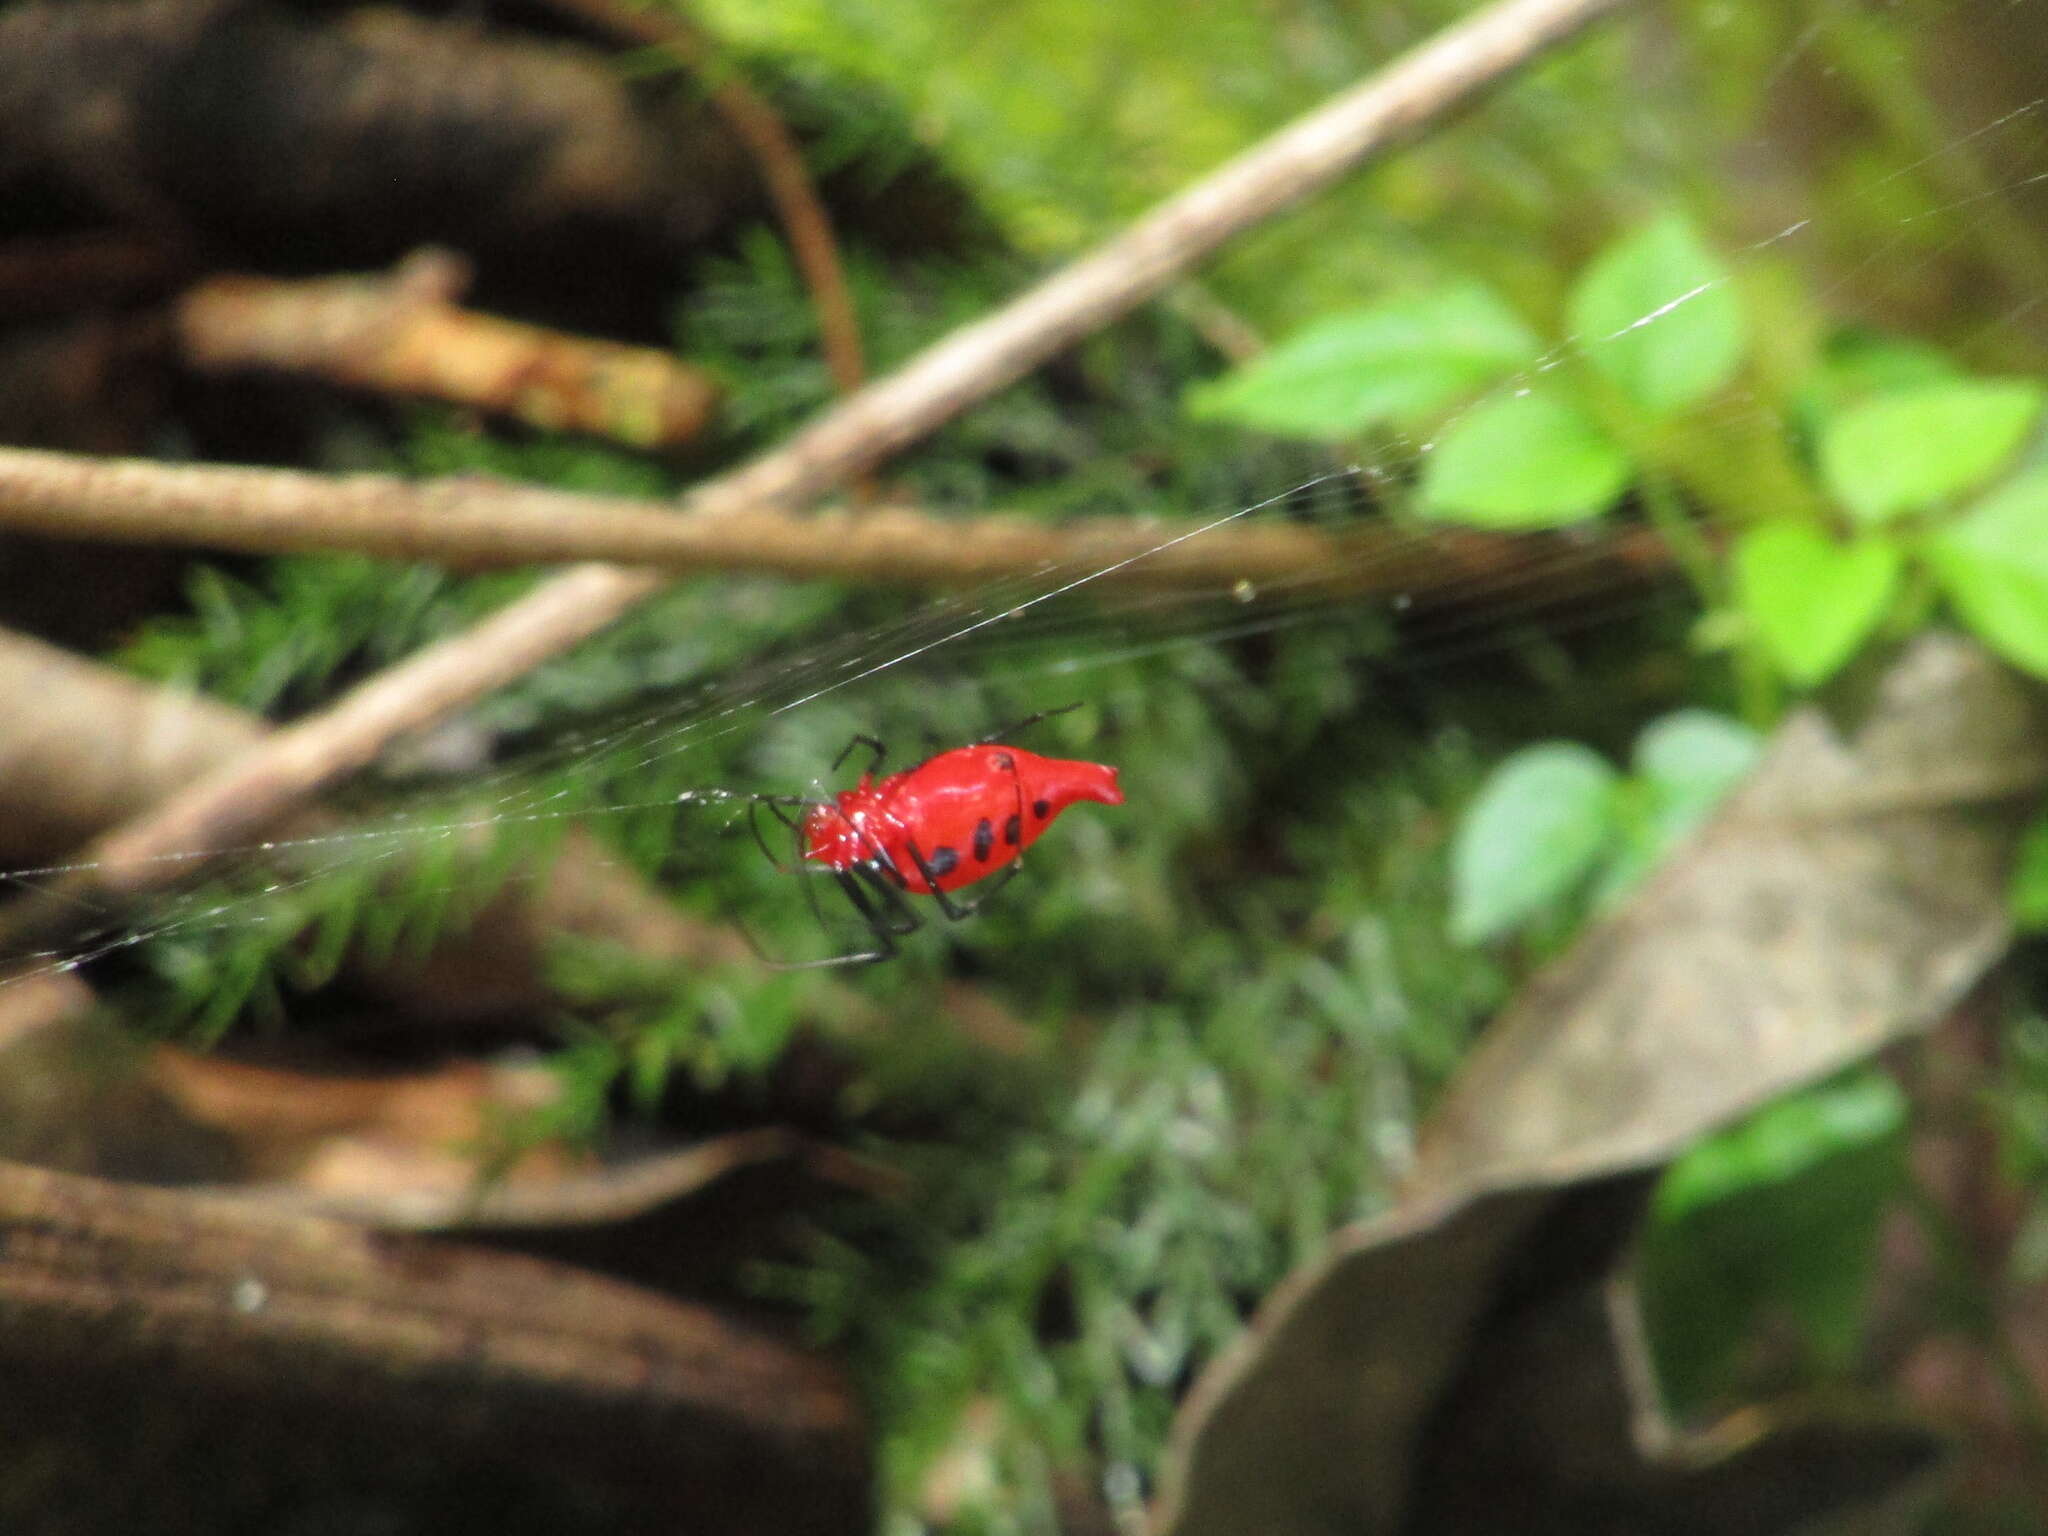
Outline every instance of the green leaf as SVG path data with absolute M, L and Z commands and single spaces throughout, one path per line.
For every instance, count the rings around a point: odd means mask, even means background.
M 2012 458 L 2039 416 L 2044 397 L 2041 385 L 2031 380 L 1958 379 L 1929 383 L 1882 395 L 1844 411 L 1830 422 L 1820 444 L 1820 469 L 1830 491 L 1859 521 L 1880 523 L 1948 501 L 1983 484 Z
M 1588 871 L 1613 831 L 1617 775 L 1611 766 L 1588 747 L 1557 741 L 1530 747 L 1510 756 L 1492 774 L 1459 824 L 1451 851 L 1451 933 L 1460 942 L 1475 943 L 1501 935 L 1565 892 Z
M 2030 825 L 2020 840 L 2010 891 L 2010 905 L 2014 920 L 2024 931 L 2035 932 L 2048 931 L 2048 816 L 2042 816 Z
M 1752 768 L 1761 750 L 1761 739 L 1753 729 L 1734 719 L 1703 709 L 1679 710 L 1651 724 L 1639 735 L 1633 754 L 1634 774 L 1618 798 L 1623 837 L 1599 876 L 1594 895 L 1595 908 L 1602 911 L 1622 899 L 1646 878 Z
M 632 1103 L 643 1112 L 651 1113 L 659 1104 L 671 1074 L 676 1068 L 682 1042 L 687 1038 L 687 1031 L 674 1016 L 657 1019 L 624 1045 L 624 1066 Z
M 1633 754 L 1633 768 L 1667 803 L 1689 805 L 1704 803 L 1708 809 L 1753 767 L 1763 745 L 1757 731 L 1739 720 L 1706 709 L 1680 709 L 1648 725 L 1638 737 Z
M 1647 727 L 1637 739 L 1633 756 L 1635 772 L 1651 791 L 1653 818 L 1660 852 L 1694 829 L 1754 766 L 1763 748 L 1758 732 L 1734 718 L 1701 709 L 1685 709 L 1666 716 Z
M 1849 1363 L 1861 1329 L 1884 1211 L 1903 1183 L 1906 1104 L 1895 1083 L 1877 1071 L 1867 1070 L 1779 1101 L 1687 1153 L 1663 1176 L 1644 1236 L 1638 1274 L 1660 1380 L 1681 1410 L 1697 1410 L 1732 1375 L 1752 1328 L 1778 1314 L 1794 1322 L 1819 1365 L 1839 1371 Z
M 1946 594 L 1968 627 L 2003 656 L 2036 675 L 2048 677 L 2048 470 L 2036 470 L 2016 479 L 1962 517 L 1940 529 L 1929 539 L 1924 551 Z
M 1871 397 L 1963 377 L 1959 364 L 1948 354 L 1930 344 L 1861 327 L 1846 327 L 1829 335 L 1813 365 L 1796 385 L 1793 409 L 1800 434 L 1818 444 L 1830 420 Z
M 1767 1105 L 1743 1121 L 1703 1141 L 1671 1165 L 1659 1183 L 1652 1212 L 1657 1220 L 1672 1220 L 1766 1184 L 1786 1181 L 1802 1174 L 1830 1156 L 1894 1136 L 1905 1127 L 1906 1105 L 1897 1083 L 1880 1071 L 1868 1068 L 1833 1083 L 1797 1092 Z
M 1746 343 L 1741 305 L 1725 265 L 1682 214 L 1670 214 L 1616 242 L 1586 267 L 1567 305 L 1570 325 L 1588 360 L 1645 411 L 1660 417 L 1695 403 L 1726 384 L 1739 366 Z
M 1540 349 L 1539 340 L 1498 296 L 1479 283 L 1463 283 L 1325 317 L 1239 370 L 1190 392 L 1189 409 L 1198 417 L 1228 420 L 1273 433 L 1320 439 L 1349 436 L 1374 423 L 1422 419 L 1532 361 Z
M 1422 481 L 1423 507 L 1431 516 L 1492 529 L 1522 529 L 1562 525 L 1596 515 L 1618 499 L 1630 479 L 1631 467 L 1624 453 L 1574 403 L 1548 391 L 1523 391 L 1490 399 L 1453 423 L 1432 448 Z
M 1836 333 L 1827 340 L 1819 362 L 1817 385 L 1825 405 L 1838 410 L 1860 399 L 1958 379 L 1962 373 L 1955 359 L 1943 350 L 1926 342 L 1853 327 Z
M 1896 588 L 1903 560 L 1898 548 L 1877 538 L 1843 546 L 1805 523 L 1779 522 L 1749 530 L 1738 542 L 1733 557 L 1735 599 L 1778 668 L 1795 684 L 1810 688 L 1833 674 L 1865 640 L 1881 618 Z

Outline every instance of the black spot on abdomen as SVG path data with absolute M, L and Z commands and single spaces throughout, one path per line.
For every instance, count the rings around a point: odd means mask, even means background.
M 958 851 L 949 846 L 940 846 L 934 850 L 927 861 L 929 871 L 932 877 L 943 877 L 954 871 L 959 863 Z
M 1021 817 L 1014 813 L 1005 820 L 1003 832 L 1003 839 L 1006 844 L 1013 847 L 1019 844 L 1021 836 Z
M 1033 801 L 1032 812 L 1035 818 L 1043 820 L 1050 816 L 1051 808 L 1049 800 L 1042 798 Z
M 994 833 L 991 821 L 987 818 L 982 818 L 977 824 L 972 835 L 972 849 L 975 860 L 986 863 L 992 855 L 994 842 Z

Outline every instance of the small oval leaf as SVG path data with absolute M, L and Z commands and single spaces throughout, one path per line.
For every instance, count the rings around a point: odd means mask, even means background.
M 1596 515 L 1617 500 L 1630 480 L 1631 467 L 1625 454 L 1575 404 L 1549 391 L 1524 391 L 1487 400 L 1451 425 L 1433 447 L 1422 480 L 1422 509 L 1435 518 L 1493 529 L 1525 529 L 1563 525 Z
M 1877 539 L 1843 546 L 1808 524 L 1787 521 L 1765 525 L 1743 534 L 1732 557 L 1736 600 L 1779 670 L 1796 685 L 1811 688 L 1832 675 L 1855 651 L 1881 619 L 1897 585 L 1902 563 L 1898 548 Z
M 1604 911 L 1628 896 L 1715 807 L 1750 770 L 1762 752 L 1759 734 L 1740 721 L 1707 710 L 1687 709 L 1674 712 L 1644 728 L 1633 751 L 1634 782 L 1623 784 L 1618 802 L 1623 806 L 1620 846 L 1607 858 L 1594 891 L 1594 909 Z
M 1925 553 L 1952 605 L 1972 631 L 2003 656 L 2036 675 L 2048 677 L 2048 470 L 2035 470 L 2017 479 L 1929 538 Z
M 1936 506 L 1981 486 L 2012 459 L 2041 413 L 2043 388 L 2032 380 L 1955 379 L 1924 384 L 1872 398 L 1841 413 L 1825 429 L 1820 452 L 1822 474 L 1832 494 L 1861 522 L 1875 524 Z
M 1601 756 L 1578 744 L 1554 741 L 1515 752 L 1494 771 L 1460 822 L 1451 851 L 1452 876 L 1451 933 L 1459 942 L 1476 943 L 1503 934 L 1564 893 L 1585 875 L 1613 832 L 1617 773 Z
M 1227 420 L 1277 434 L 1323 439 L 1348 436 L 1377 423 L 1414 421 L 1425 418 L 1533 360 L 1541 347 L 1536 336 L 1495 292 L 1478 283 L 1458 283 L 1319 319 L 1249 364 L 1190 392 L 1188 409 L 1198 417 Z
M 1763 749 L 1760 735 L 1741 721 L 1704 709 L 1686 709 L 1669 714 L 1647 727 L 1637 739 L 1633 756 L 1634 771 L 1649 789 L 1660 852 L 1696 826 L 1754 766 Z
M 1568 307 L 1569 323 L 1588 360 L 1644 411 L 1659 417 L 1693 404 L 1725 385 L 1739 367 L 1746 344 L 1741 306 L 1728 269 L 1684 216 L 1672 213 L 1615 242 L 1586 268 L 1574 289 Z

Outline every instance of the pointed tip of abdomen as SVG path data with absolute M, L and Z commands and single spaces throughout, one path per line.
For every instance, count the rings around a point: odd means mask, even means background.
M 1085 797 L 1110 806 L 1123 805 L 1125 797 L 1118 781 L 1118 769 L 1109 765 L 1089 764 L 1091 783 Z

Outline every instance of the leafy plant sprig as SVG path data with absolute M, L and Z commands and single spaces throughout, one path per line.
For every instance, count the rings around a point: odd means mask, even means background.
M 2048 676 L 2048 469 L 2029 462 L 2048 394 L 2038 379 L 1973 377 L 1933 348 L 1845 333 L 1819 348 L 1790 399 L 1733 409 L 1730 400 L 1754 339 L 1735 275 L 1684 216 L 1673 212 L 1622 236 L 1585 267 L 1564 302 L 1567 339 L 1550 348 L 1502 295 L 1466 276 L 1321 319 L 1250 364 L 1195 389 L 1188 402 L 1195 415 L 1291 436 L 1331 439 L 1374 434 L 1412 443 L 1420 461 L 1413 509 L 1427 519 L 1508 532 L 1583 522 L 1615 507 L 1632 488 L 1730 619 L 1703 632 L 1739 634 L 1779 678 L 1804 689 L 1826 682 L 1876 635 L 1925 623 L 1935 596 L 1988 647 L 2035 675 Z M 1682 510 L 1686 500 L 1740 527 L 1723 561 L 1698 559 L 1708 542 Z M 1804 457 L 1759 447 L 1810 442 Z
M 1672 213 L 1621 239 L 1591 263 L 1573 286 L 1565 307 L 1569 338 L 1550 347 L 1494 289 L 1467 278 L 1325 318 L 1241 369 L 1194 391 L 1189 402 L 1195 414 L 1294 436 L 1341 438 L 1377 431 L 1413 437 L 1424 456 L 1416 505 L 1425 517 L 1501 531 L 1553 527 L 1593 517 L 1617 504 L 1630 485 L 1661 471 L 1653 440 L 1660 425 L 1720 392 L 1733 380 L 1746 352 L 1745 323 L 1731 274 L 1685 217 Z
M 1609 904 L 1628 892 L 1662 857 L 1700 823 L 1753 764 L 1762 744 L 1754 731 L 1736 720 L 1704 710 L 1683 710 L 1649 725 L 1635 743 L 1631 773 L 1625 775 L 1588 747 L 1564 740 L 1537 744 L 1512 754 L 1494 769 L 1458 824 L 1451 847 L 1451 932 L 1461 943 L 1480 943 L 1523 929 L 1576 890 L 1590 890 L 1596 903 Z

